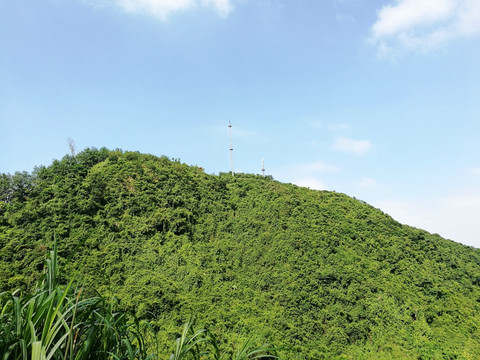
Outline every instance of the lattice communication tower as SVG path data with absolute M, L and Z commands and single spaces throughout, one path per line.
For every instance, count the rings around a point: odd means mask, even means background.
M 230 149 L 230 158 L 231 172 L 232 176 L 234 176 L 234 172 L 233 155 L 233 151 L 232 134 L 232 126 L 230 120 L 228 125 L 229 131 Z

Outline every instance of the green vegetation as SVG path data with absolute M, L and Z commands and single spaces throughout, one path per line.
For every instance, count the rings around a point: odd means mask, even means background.
M 106 359 L 127 360 L 147 360 L 155 358 L 154 354 L 146 355 L 144 333 L 151 334 L 148 324 L 142 324 L 143 332 L 138 321 L 129 322 L 125 313 L 114 311 L 112 303 L 99 296 L 87 299 L 82 299 L 83 288 L 77 292 L 71 291 L 72 281 L 63 289 L 57 282 L 58 269 L 57 242 L 50 254 L 50 258 L 46 260 L 46 270 L 40 286 L 36 287 L 33 295 L 21 296 L 15 293 L 10 294 L 6 292 L 0 294 L 0 352 L 1 359 L 62 360 Z M 182 335 L 177 339 L 174 352 L 170 355 L 170 360 L 238 360 L 261 359 L 278 359 L 273 348 L 266 345 L 256 347 L 251 336 L 232 357 L 228 352 L 222 352 L 215 336 L 205 329 L 194 331 L 192 319 L 184 325 Z
M 0 294 L 0 354 L 3 359 L 59 360 L 110 359 L 143 359 L 147 360 L 153 356 L 146 356 L 143 338 L 135 324 L 129 323 L 125 314 L 114 312 L 111 306 L 101 296 L 82 300 L 82 288 L 77 292 L 72 291 L 71 282 L 63 290 L 57 283 L 57 255 L 55 246 L 47 262 L 46 273 L 32 295 L 20 296 L 15 292 L 11 294 L 5 292 Z
M 87 283 L 86 296 L 95 296 L 94 289 L 108 298 L 118 298 L 118 309 L 149 323 L 156 333 L 156 341 L 147 341 L 148 345 L 157 344 L 159 357 L 165 359 L 172 353 L 171 343 L 182 336 L 177 331 L 192 314 L 196 314 L 197 322 L 217 335 L 219 348 L 230 357 L 239 352 L 252 333 L 283 349 L 278 355 L 286 359 L 316 359 L 329 358 L 352 359 L 475 359 L 480 352 L 480 254 L 477 250 L 398 223 L 389 216 L 361 201 L 334 192 L 314 191 L 255 175 L 207 175 L 202 169 L 164 158 L 130 152 L 88 149 L 74 157 L 67 156 L 31 173 L 0 174 L 0 291 L 32 290 L 40 278 L 45 258 L 55 232 L 59 240 L 58 251 L 61 268 L 57 281 L 66 286 L 76 273 L 72 289 Z M 201 336 L 203 344 L 207 344 L 206 330 Z

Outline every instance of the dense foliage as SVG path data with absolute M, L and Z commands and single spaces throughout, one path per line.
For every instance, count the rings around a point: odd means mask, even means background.
M 36 169 L 33 173 L 2 174 L 0 180 L 0 290 L 31 289 L 39 277 L 45 255 L 55 232 L 59 239 L 59 253 L 64 271 L 59 278 L 64 281 L 76 272 L 77 279 L 104 294 L 118 297 L 120 308 L 150 322 L 158 333 L 161 357 L 166 358 L 181 325 L 191 314 L 197 314 L 197 321 L 218 335 L 221 343 L 229 343 L 233 354 L 252 332 L 284 349 L 283 356 L 288 359 L 352 358 L 473 359 L 480 353 L 480 251 L 398 223 L 387 215 L 363 202 L 338 193 L 312 190 L 274 181 L 268 177 L 239 174 L 206 175 L 201 168 L 189 166 L 168 158 L 129 152 L 88 149 L 74 157 L 67 156 L 49 166 Z
M 147 360 L 159 359 L 154 353 L 147 354 L 145 344 L 150 340 L 150 348 L 154 349 L 156 336 L 147 322 L 141 322 L 115 309 L 115 299 L 108 300 L 100 296 L 84 299 L 83 288 L 76 291 L 71 287 L 73 280 L 64 288 L 57 282 L 58 268 L 57 241 L 46 262 L 45 271 L 40 281 L 31 294 L 24 295 L 17 292 L 0 292 L 0 357 L 4 360 Z M 216 336 L 206 329 L 194 330 L 194 318 L 183 325 L 183 331 L 176 340 L 174 348 L 169 360 L 232 360 L 277 359 L 276 350 L 267 344 L 258 346 L 251 335 L 233 355 L 221 349 Z

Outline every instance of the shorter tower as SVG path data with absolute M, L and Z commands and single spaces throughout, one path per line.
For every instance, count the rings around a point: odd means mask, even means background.
M 230 120 L 228 126 L 229 130 L 230 148 L 230 158 L 231 172 L 232 176 L 234 176 L 234 172 L 233 157 L 233 151 L 232 134 L 232 126 Z

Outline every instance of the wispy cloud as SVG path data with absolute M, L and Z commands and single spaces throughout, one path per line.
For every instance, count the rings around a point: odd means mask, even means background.
M 340 151 L 353 154 L 362 155 L 368 152 L 372 147 L 372 143 L 367 140 L 356 140 L 348 138 L 342 137 L 338 137 L 334 144 L 334 149 Z
M 112 2 L 127 12 L 134 13 L 139 13 L 155 17 L 161 20 L 166 20 L 170 14 L 177 12 L 185 11 L 200 7 L 209 7 L 215 9 L 220 16 L 225 17 L 233 10 L 233 5 L 230 0 L 113 0 Z
M 427 51 L 440 47 L 457 38 L 480 34 L 480 1 L 476 0 L 397 0 L 394 5 L 390 4 L 383 7 L 378 11 L 377 20 L 371 28 L 371 35 L 370 40 L 377 45 L 380 53 L 388 54 L 400 49 Z

